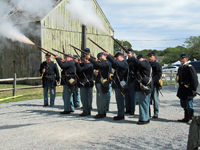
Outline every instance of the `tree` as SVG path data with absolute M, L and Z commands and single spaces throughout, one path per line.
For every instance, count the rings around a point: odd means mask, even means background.
M 117 39 L 116 40 L 127 49 L 130 48 L 132 48 L 132 45 L 127 41 L 121 41 Z M 118 46 L 120 45 L 116 42 L 114 42 L 114 51 L 115 55 L 117 51 L 118 52 L 122 50 L 121 46 Z
M 190 38 L 187 38 L 185 42 L 183 42 L 188 44 L 187 47 L 189 51 L 188 56 L 189 54 L 189 59 L 192 60 L 195 58 L 195 59 L 200 60 L 200 36 L 190 36 Z

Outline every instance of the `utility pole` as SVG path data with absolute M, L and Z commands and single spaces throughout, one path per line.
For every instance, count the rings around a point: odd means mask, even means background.
M 82 24 L 82 37 L 81 48 L 83 51 L 86 47 L 86 26 Z M 81 58 L 83 54 L 82 52 L 81 56 Z

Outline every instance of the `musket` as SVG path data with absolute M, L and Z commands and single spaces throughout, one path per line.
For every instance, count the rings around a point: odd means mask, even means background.
M 36 45 L 38 48 L 42 50 L 47 52 L 48 53 L 49 53 L 55 57 L 56 55 L 45 49 L 41 47 Z M 59 57 L 61 60 L 61 61 L 65 61 L 63 59 Z M 41 78 L 43 78 L 44 73 L 43 72 Z
M 120 45 L 124 51 L 128 54 L 131 53 L 123 46 L 115 39 L 111 36 L 112 39 L 117 43 L 119 44 L 117 45 Z
M 70 44 L 69 45 L 75 49 L 76 49 L 82 52 L 87 55 L 90 54 L 86 52 L 73 46 Z M 97 59 L 95 57 L 91 56 L 93 59 Z
M 108 52 L 100 46 L 92 40 L 89 38 L 88 38 L 91 42 L 101 49 L 105 52 Z M 114 56 L 110 54 L 113 58 L 114 58 Z
M 52 50 L 64 55 L 68 57 L 70 57 L 74 59 L 77 59 L 74 57 L 69 55 L 59 51 L 53 48 L 52 49 Z
M 46 51 L 48 53 L 49 53 L 55 57 L 56 55 L 45 49 L 41 47 L 36 45 L 39 49 Z M 65 61 L 60 57 L 58 57 L 62 60 L 60 61 Z

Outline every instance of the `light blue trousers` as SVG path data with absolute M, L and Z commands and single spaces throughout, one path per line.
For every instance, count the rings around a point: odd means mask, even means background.
M 73 99 L 74 107 L 80 107 L 80 96 L 78 86 L 76 86 L 78 85 L 74 86 Z
M 83 114 L 88 115 L 90 114 L 91 108 L 91 99 L 93 98 L 93 94 L 92 91 L 93 93 L 93 88 L 91 87 L 80 87 L 80 92 L 81 100 L 83 107 Z
M 124 108 L 125 100 L 125 96 L 121 94 L 121 92 L 118 88 L 114 88 L 115 92 L 116 101 L 117 103 L 118 115 L 116 116 L 123 117 L 124 115 Z
M 47 86 L 43 88 L 44 101 L 44 105 L 48 105 L 48 89 L 50 92 L 50 105 L 54 105 L 55 95 L 55 87 L 53 88 Z
M 153 101 L 154 113 L 154 114 L 158 114 L 159 112 L 159 101 L 160 103 L 159 94 L 159 90 L 156 89 L 158 88 L 154 88 L 154 90 L 151 95 L 151 99 L 149 100 Z
M 72 95 L 74 90 L 74 86 L 70 86 L 68 87 L 67 85 L 63 85 L 63 97 L 64 107 L 64 111 L 74 111 L 73 96 Z
M 96 86 L 97 91 L 96 100 L 98 114 L 106 114 L 106 101 L 105 97 L 106 93 L 103 93 L 102 90 L 103 87 L 102 87 L 101 83 L 97 83 Z
M 193 100 L 193 99 L 189 100 L 180 100 L 181 106 L 184 110 L 193 111 L 194 111 Z
M 109 106 L 111 97 L 112 87 L 111 82 L 109 85 L 109 91 L 105 94 L 106 104 L 106 109 L 109 110 Z
M 150 99 L 151 93 L 150 93 L 146 95 L 141 91 L 137 91 L 139 92 L 136 92 L 138 98 L 139 108 L 139 120 L 142 121 L 148 121 L 150 117 L 149 114 Z

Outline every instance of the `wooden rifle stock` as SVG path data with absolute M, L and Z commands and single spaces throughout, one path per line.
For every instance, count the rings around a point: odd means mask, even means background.
M 53 48 L 52 49 L 52 50 L 64 55 L 68 57 L 70 57 L 74 59 L 77 59 L 74 57 L 69 55 L 59 51 Z
M 48 53 L 49 53 L 55 57 L 56 55 L 45 49 L 39 46 L 37 46 L 38 48 L 42 50 L 47 52 Z M 61 60 L 62 61 L 66 61 L 64 60 L 63 59 L 59 57 Z
M 117 43 L 119 44 L 117 45 L 120 45 L 124 51 L 128 54 L 131 53 L 123 46 L 115 39 L 111 36 L 112 39 Z
M 105 52 L 108 52 L 100 46 L 92 40 L 89 38 L 88 38 L 91 42 L 101 49 Z M 114 59 L 116 58 L 114 56 L 110 54 Z
M 90 54 L 86 52 L 73 46 L 70 44 L 69 45 L 75 49 L 76 49 L 82 52 L 87 55 Z M 93 59 L 97 59 L 95 57 L 91 56 Z

